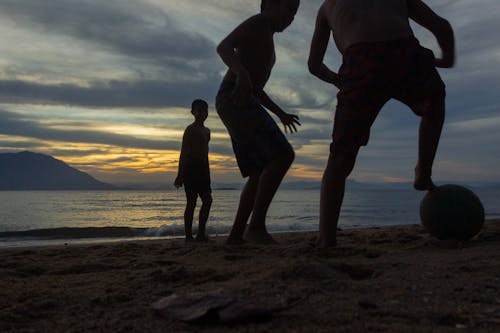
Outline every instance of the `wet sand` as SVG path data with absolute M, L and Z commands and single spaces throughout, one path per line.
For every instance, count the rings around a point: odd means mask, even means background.
M 185 244 L 183 240 L 143 241 L 88 245 L 0 250 L 0 332 L 335 332 L 458 332 L 500 332 L 500 220 L 487 222 L 480 235 L 466 243 L 436 241 L 418 225 L 340 231 L 338 238 L 338 248 L 323 250 L 314 247 L 317 233 L 276 234 L 279 245 L 267 246 L 246 245 L 240 246 L 225 246 L 223 236 L 204 244 L 194 243 Z M 208 322 L 186 323 L 162 317 L 152 310 L 151 304 L 161 298 L 172 294 L 199 291 L 211 291 L 224 288 L 238 298 L 265 307 L 285 307 L 283 311 L 273 314 L 272 319 L 262 322 L 247 322 L 228 325 Z

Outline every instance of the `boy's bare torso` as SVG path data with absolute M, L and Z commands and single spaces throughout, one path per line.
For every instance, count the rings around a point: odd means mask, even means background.
M 208 157 L 208 146 L 210 139 L 210 132 L 208 128 L 194 124 L 192 124 L 186 128 L 186 136 L 188 151 L 186 152 L 189 159 L 204 159 Z
M 241 41 L 236 51 L 241 63 L 246 69 L 250 77 L 254 91 L 258 91 L 263 89 L 270 76 L 271 72 L 276 60 L 273 35 L 270 25 L 262 15 L 258 14 L 250 18 L 244 23 L 245 27 L 251 32 L 246 34 L 246 39 Z M 235 82 L 237 79 L 236 75 L 229 69 L 224 78 L 225 81 Z
M 412 36 L 413 34 L 409 23 L 408 14 L 407 0 L 325 0 L 319 13 L 324 16 L 328 23 L 333 33 L 334 40 L 341 54 L 351 45 L 361 42 L 371 42 L 391 40 Z

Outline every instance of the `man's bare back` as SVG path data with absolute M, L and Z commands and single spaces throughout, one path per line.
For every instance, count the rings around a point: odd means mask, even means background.
M 240 35 L 246 39 L 241 41 L 236 53 L 241 63 L 246 69 L 249 75 L 252 85 L 252 89 L 256 92 L 263 89 L 270 76 L 272 68 L 275 63 L 275 56 L 273 36 L 274 34 L 268 21 L 264 18 L 262 14 L 257 14 L 241 24 L 237 29 L 241 30 Z M 229 68 L 224 78 L 225 81 L 236 82 L 238 76 Z
M 333 33 L 333 37 L 338 48 L 341 53 L 351 45 L 361 42 L 371 42 L 392 40 L 411 36 L 413 33 L 409 24 L 408 15 L 407 0 L 326 0 L 323 4 L 318 15 L 322 15 L 327 22 Z

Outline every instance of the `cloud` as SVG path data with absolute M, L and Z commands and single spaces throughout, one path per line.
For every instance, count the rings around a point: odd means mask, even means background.
M 176 82 L 156 81 L 121 81 L 95 82 L 86 87 L 72 84 L 57 84 L 51 85 L 32 82 L 9 80 L 0 81 L 0 102 L 5 103 L 34 104 L 51 104 L 74 105 L 93 107 L 154 107 L 183 106 L 190 105 L 194 98 L 203 98 L 210 101 L 215 94 L 216 86 L 213 80 L 196 82 L 180 81 Z
M 179 148 L 180 143 L 176 141 L 165 141 L 140 139 L 129 136 L 102 132 L 93 130 L 60 130 L 51 128 L 30 120 L 26 120 L 11 112 L 0 110 L 0 133 L 4 135 L 9 135 L 63 142 L 77 142 L 92 143 L 112 145 L 134 148 L 151 149 L 170 149 L 175 150 Z
M 151 107 L 185 105 L 197 98 L 213 99 L 216 91 L 223 65 L 216 55 L 214 43 L 199 32 L 182 30 L 172 18 L 159 7 L 140 1 L 135 2 L 87 0 L 83 1 L 67 0 L 40 1 L 36 0 L 6 0 L 0 2 L 0 18 L 6 22 L 11 22 L 13 34 L 20 30 L 29 32 L 30 39 L 20 41 L 20 49 L 26 49 L 31 39 L 36 46 L 41 38 L 53 42 L 52 49 L 44 47 L 38 55 L 29 52 L 17 55 L 15 41 L 6 39 L 10 43 L 9 52 L 11 59 L 7 58 L 4 65 L 4 80 L 0 82 L 0 101 L 12 103 L 43 103 L 91 106 L 124 106 L 129 107 L 144 106 Z M 62 40 L 50 40 L 51 36 L 59 36 L 67 38 Z M 107 73 L 109 79 L 104 80 L 98 71 Z M 104 56 L 103 52 L 113 52 L 115 56 Z M 81 55 L 71 50 L 75 48 L 82 50 Z M 67 75 L 59 69 L 63 67 Z M 33 66 L 37 62 L 42 66 Z M 93 72 L 94 78 L 88 76 Z M 38 58 L 45 59 L 41 63 Z
M 98 144 L 128 148 L 151 150 L 179 150 L 181 145 L 181 136 L 176 140 L 154 140 L 139 138 L 130 135 L 110 133 L 96 130 L 65 130 L 53 128 L 49 125 L 30 120 L 25 119 L 25 116 L 3 110 L 0 109 L 0 134 L 7 136 L 12 136 L 64 143 L 77 143 Z M 229 139 L 214 139 L 210 146 L 211 152 L 219 154 L 232 154 L 232 150 L 228 144 Z M 37 147 L 37 143 L 35 143 L 24 140 L 26 149 L 30 147 Z M 38 144 L 38 147 L 43 147 L 44 144 Z M 13 147 L 21 147 L 19 143 Z
M 3 16 L 7 16 L 19 23 L 54 34 L 69 35 L 77 39 L 86 40 L 131 56 L 147 58 L 171 65 L 177 65 L 190 61 L 192 65 L 214 59 L 213 43 L 199 33 L 181 30 L 177 27 L 169 16 L 157 7 L 140 1 L 132 2 L 127 2 L 115 0 L 102 1 L 96 0 L 53 0 L 49 1 L 27 0 L 5 0 L 0 3 L 0 8 Z

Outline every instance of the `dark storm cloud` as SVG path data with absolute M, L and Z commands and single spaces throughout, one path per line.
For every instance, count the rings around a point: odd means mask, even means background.
M 93 83 L 89 88 L 70 84 L 46 85 L 32 82 L 18 81 L 0 81 L 0 102 L 7 103 L 40 104 L 60 104 L 98 107 L 151 107 L 184 106 L 189 105 L 194 98 L 203 98 L 211 102 L 215 93 L 216 86 L 212 80 L 196 82 L 176 82 L 154 81 L 150 80 L 133 82 L 113 81 L 105 83 Z
M 213 60 L 215 56 L 213 43 L 197 32 L 181 31 L 167 14 L 158 8 L 140 1 L 128 2 L 113 0 L 102 1 L 98 0 L 52 0 L 48 1 L 32 0 L 2 0 L 0 4 L 0 14 L 15 20 L 16 24 L 43 30 L 49 33 L 71 36 L 75 38 L 96 43 L 105 48 L 110 48 L 127 55 L 144 58 L 149 58 L 159 62 L 183 61 L 176 64 L 191 62 L 193 66 L 197 63 Z

